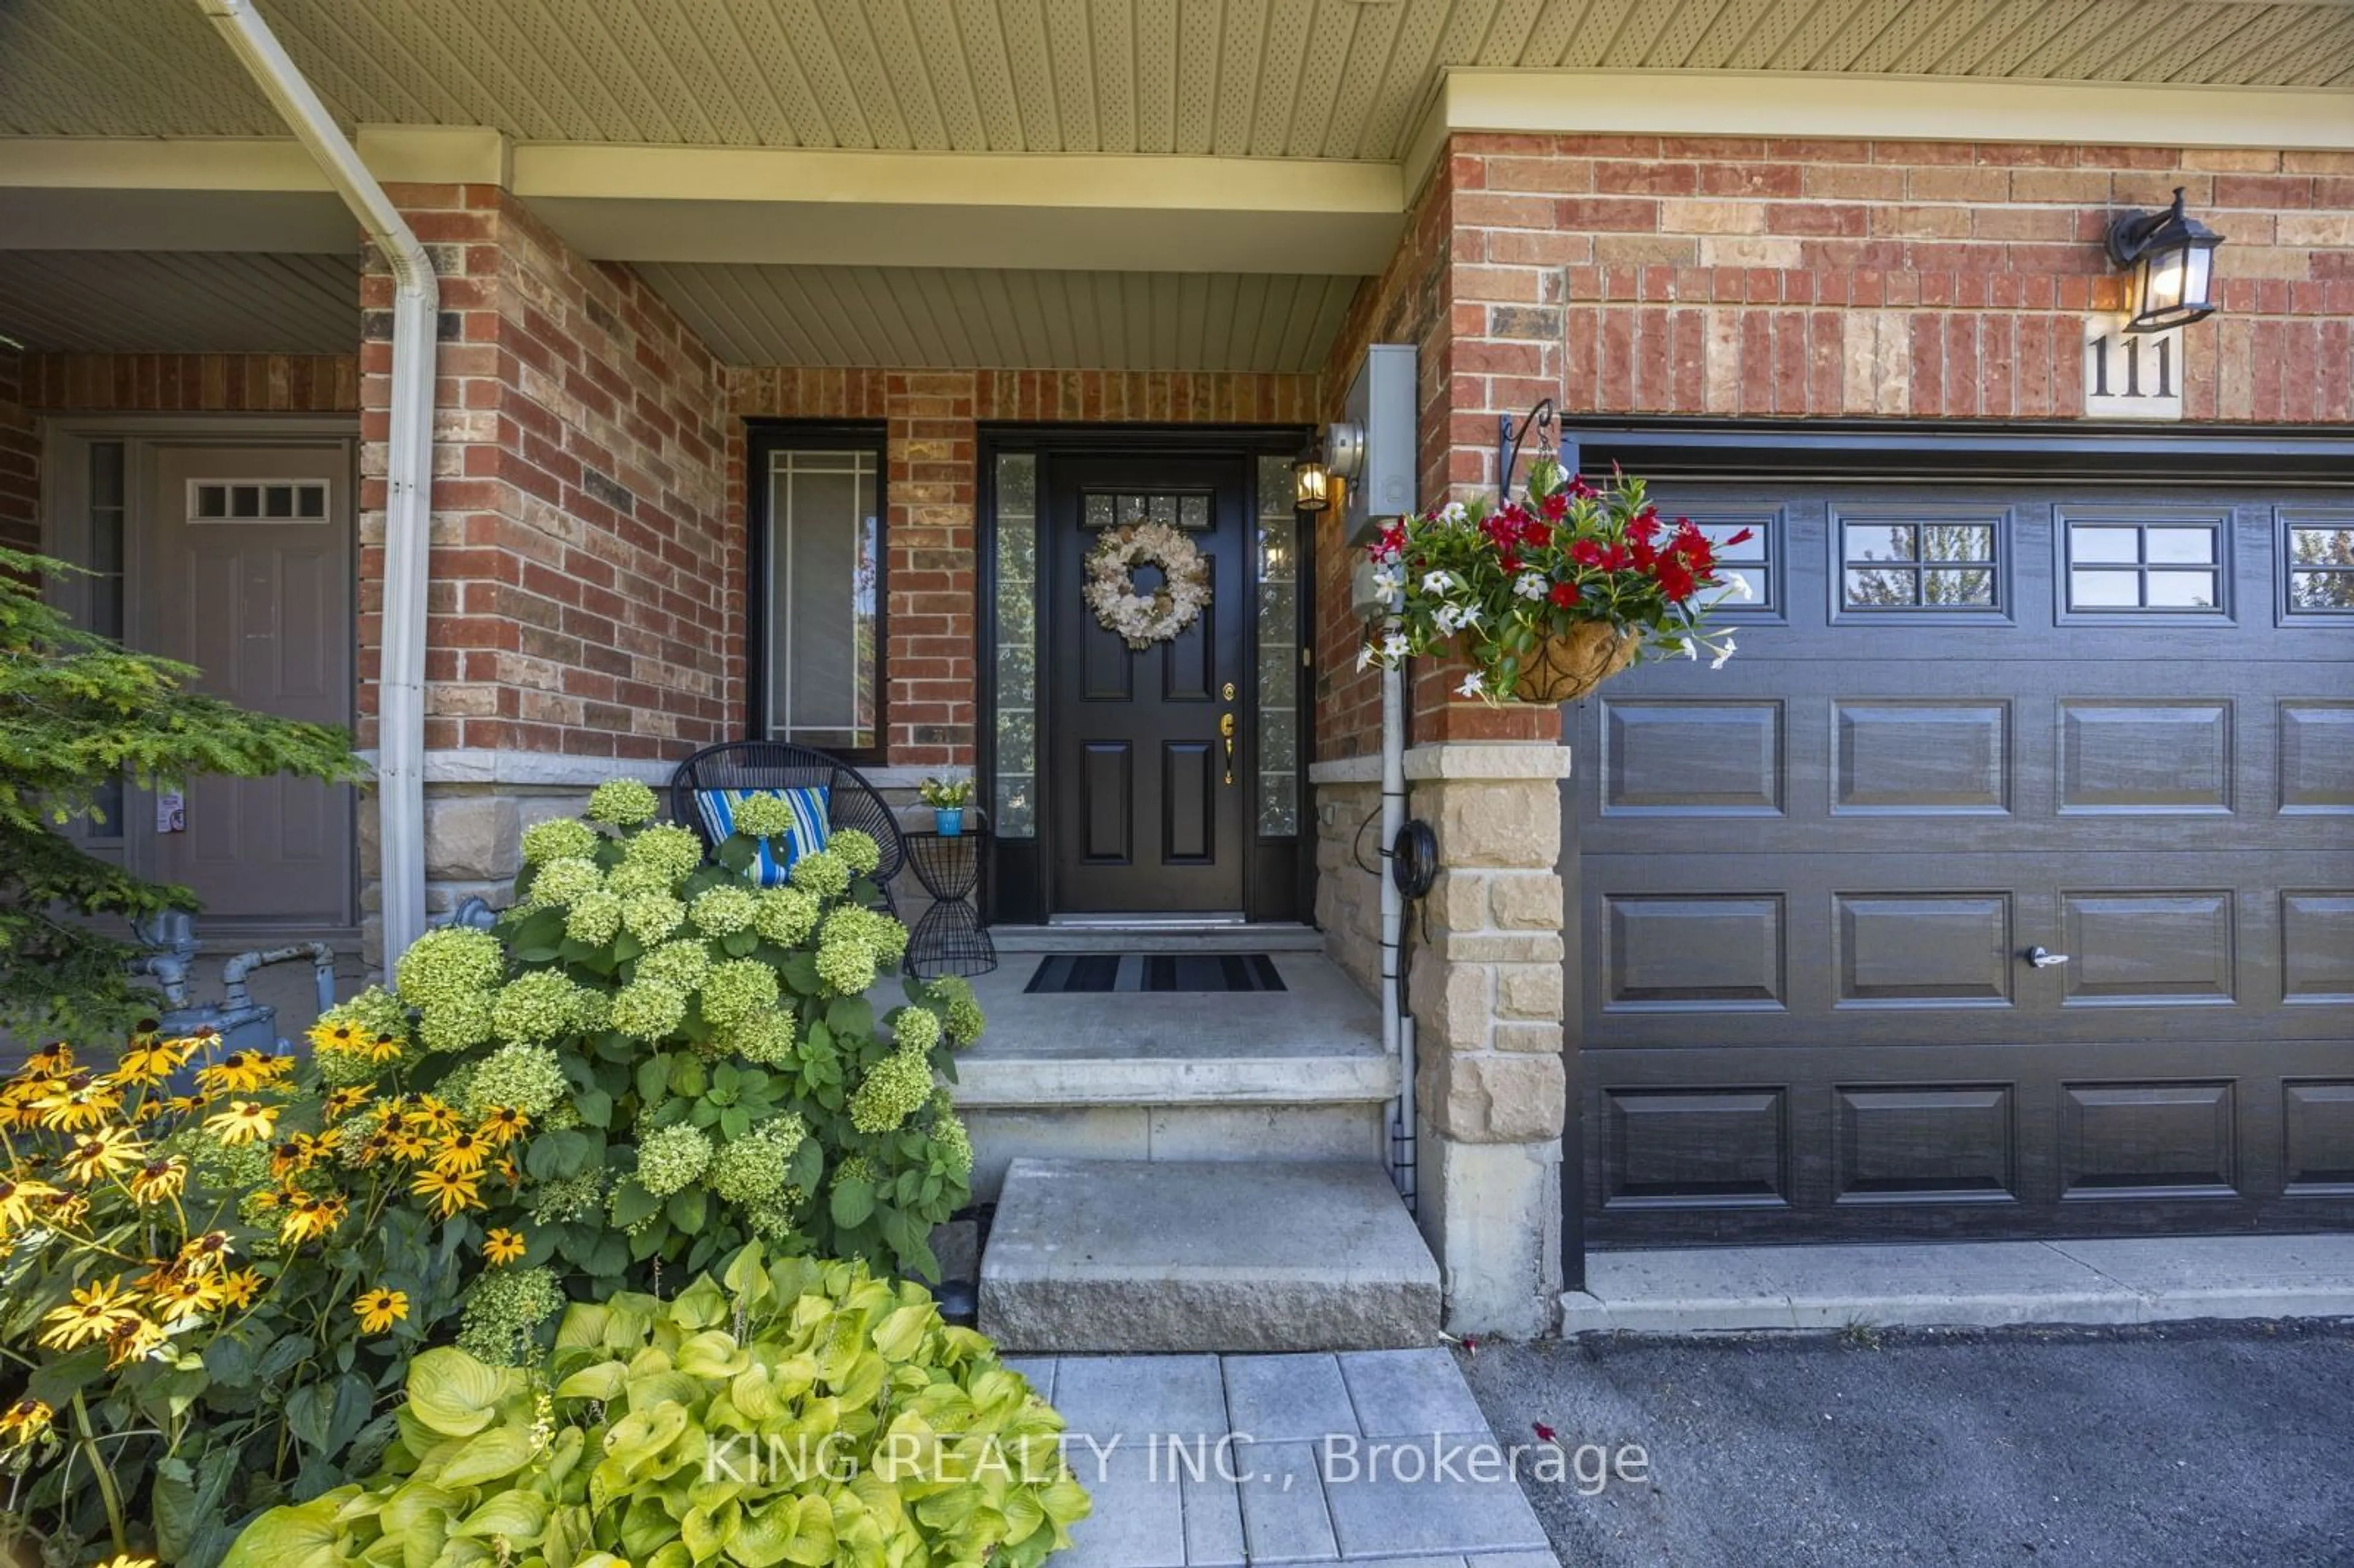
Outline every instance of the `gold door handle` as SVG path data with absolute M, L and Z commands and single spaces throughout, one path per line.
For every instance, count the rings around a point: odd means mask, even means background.
M 1235 715 L 1231 711 L 1220 715 L 1219 732 L 1223 739 L 1225 760 L 1224 783 L 1229 787 L 1235 783 L 1233 766 L 1235 751 Z

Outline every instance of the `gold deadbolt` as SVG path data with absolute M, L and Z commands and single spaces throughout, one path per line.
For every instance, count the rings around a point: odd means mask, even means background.
M 1229 702 L 1234 700 L 1236 694 L 1236 685 L 1232 682 L 1224 683 L 1223 691 L 1223 699 Z

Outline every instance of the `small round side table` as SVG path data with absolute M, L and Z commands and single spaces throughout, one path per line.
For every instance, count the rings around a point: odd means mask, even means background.
M 934 901 L 912 929 L 907 955 L 907 972 L 924 980 L 948 974 L 971 976 L 995 969 L 998 960 L 991 938 L 981 925 L 973 901 L 989 839 L 987 828 L 969 825 L 963 833 L 946 837 L 935 832 L 915 832 L 905 834 L 908 862 L 918 882 Z

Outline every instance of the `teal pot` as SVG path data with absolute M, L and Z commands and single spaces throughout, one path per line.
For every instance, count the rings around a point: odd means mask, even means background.
M 935 808 L 936 830 L 939 836 L 954 837 L 962 835 L 964 821 L 964 808 Z

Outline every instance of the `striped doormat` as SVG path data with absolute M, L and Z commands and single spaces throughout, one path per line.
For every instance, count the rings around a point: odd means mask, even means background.
M 1264 954 L 1059 954 L 1044 956 L 1024 990 L 1027 993 L 1193 992 L 1282 991 L 1287 989 L 1272 959 Z

